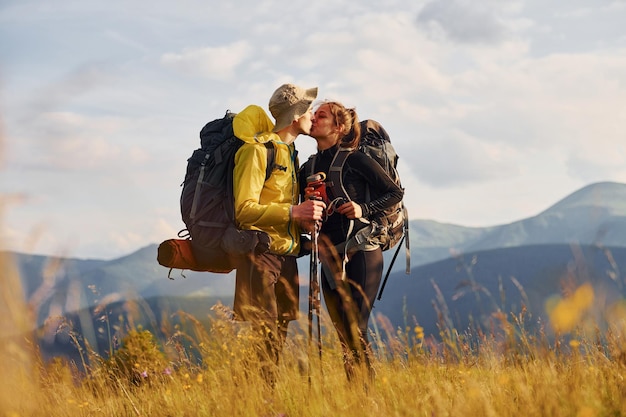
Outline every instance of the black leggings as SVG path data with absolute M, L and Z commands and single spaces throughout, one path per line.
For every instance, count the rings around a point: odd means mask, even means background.
M 336 281 L 337 289 L 332 289 L 324 270 L 322 270 L 322 288 L 326 305 L 334 326 L 337 331 L 340 340 L 347 353 L 351 352 L 354 360 L 359 361 L 363 354 L 369 367 L 369 346 L 367 333 L 369 319 L 382 277 L 383 269 L 383 261 L 382 250 L 379 248 L 372 251 L 360 251 L 355 253 L 346 265 L 346 277 L 344 281 Z

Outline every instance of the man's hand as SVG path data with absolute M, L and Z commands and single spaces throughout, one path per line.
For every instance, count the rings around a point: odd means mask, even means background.
M 318 221 L 322 220 L 324 211 L 327 205 L 322 201 L 316 200 L 307 200 L 299 204 L 292 206 L 292 210 L 291 214 L 293 219 L 302 225 L 305 222 L 311 222 Z

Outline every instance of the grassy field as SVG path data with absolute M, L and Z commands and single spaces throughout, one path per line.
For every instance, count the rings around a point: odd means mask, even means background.
M 346 379 L 341 354 L 333 331 L 324 331 L 321 361 L 316 346 L 308 341 L 306 317 L 293 325 L 279 368 L 279 377 L 274 387 L 269 387 L 261 377 L 253 343 L 255 337 L 244 326 L 228 321 L 226 307 L 213 305 L 211 321 L 176 312 L 181 321 L 167 330 L 167 340 L 158 340 L 148 331 L 132 326 L 117 330 L 118 343 L 110 357 L 100 357 L 88 347 L 83 350 L 81 364 L 68 363 L 60 359 L 43 364 L 32 341 L 24 338 L 34 313 L 22 297 L 18 274 L 9 259 L 0 259 L 3 287 L 0 308 L 2 390 L 0 394 L 0 415 L 7 416 L 313 416 L 613 416 L 626 415 L 626 357 L 624 309 L 620 304 L 606 309 L 604 314 L 610 324 L 601 328 L 588 321 L 584 312 L 594 304 L 593 289 L 585 286 L 576 288 L 551 307 L 551 328 L 560 330 L 558 335 L 526 334 L 524 324 L 532 317 L 501 313 L 494 316 L 494 332 L 469 331 L 461 333 L 443 326 L 439 339 L 427 338 L 418 324 L 402 329 L 390 329 L 383 316 L 375 318 L 371 337 L 376 349 L 375 378 L 362 371 L 350 384 Z M 77 371 L 83 366 L 87 369 L 86 375 Z

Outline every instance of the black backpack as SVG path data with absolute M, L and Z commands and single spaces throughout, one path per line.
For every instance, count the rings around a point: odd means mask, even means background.
M 260 253 L 269 250 L 269 237 L 265 232 L 237 229 L 234 219 L 233 172 L 235 154 L 244 142 L 235 136 L 233 130 L 233 119 L 236 114 L 227 111 L 223 118 L 216 119 L 206 124 L 200 132 L 201 147 L 193 152 L 188 161 L 180 199 L 181 216 L 186 228 L 179 232 L 179 237 L 188 239 L 196 262 L 188 269 L 222 273 L 231 272 L 235 267 L 234 256 L 254 252 Z M 275 147 L 269 142 L 265 144 L 267 151 L 267 160 L 266 181 L 271 174 L 275 158 Z M 163 266 L 176 267 L 171 265 Z
M 402 188 L 400 177 L 397 168 L 398 156 L 390 141 L 390 137 L 385 130 L 378 122 L 371 120 L 365 120 L 360 123 L 361 127 L 361 138 L 358 150 L 376 161 L 396 184 Z M 400 202 L 382 212 L 375 215 L 372 219 L 379 227 L 380 234 L 377 234 L 377 241 L 383 251 L 392 248 L 408 235 L 408 213 L 402 200 Z M 342 169 L 349 152 L 339 152 L 329 168 L 329 181 L 333 195 L 342 197 L 347 201 L 348 197 L 342 181 Z M 369 193 L 368 188 L 366 200 L 370 201 L 374 198 Z M 408 237 L 406 240 L 408 248 Z
M 366 243 L 368 241 L 376 243 L 385 251 L 404 241 L 406 258 L 406 274 L 410 274 L 410 248 L 408 212 L 402 200 L 400 202 L 380 213 L 373 216 L 369 227 L 362 229 L 368 236 L 361 235 L 355 238 L 360 242 Z M 377 122 L 373 120 L 364 120 L 360 122 L 361 132 L 361 138 L 358 151 L 362 152 L 377 162 L 397 185 L 402 186 L 397 168 L 398 156 L 390 141 L 390 137 L 384 128 Z M 331 194 L 335 197 L 341 197 L 346 201 L 350 200 L 343 185 L 343 166 L 349 154 L 355 150 L 340 148 L 330 166 L 327 181 Z M 398 246 L 389 267 L 378 296 L 380 298 L 390 272 L 401 247 Z M 376 197 L 371 196 L 367 190 L 366 200 L 370 201 Z

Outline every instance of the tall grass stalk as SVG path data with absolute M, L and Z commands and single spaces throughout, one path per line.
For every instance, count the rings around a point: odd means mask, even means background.
M 2 288 L 0 292 L 0 372 L 2 376 L 0 384 L 0 412 L 4 415 L 31 415 L 37 408 L 40 398 L 33 395 L 37 390 L 39 377 L 36 371 L 36 358 L 31 340 L 26 337 L 33 329 L 31 312 L 27 307 L 22 290 L 18 272 L 12 260 L 6 252 L 0 252 L 0 267 Z

